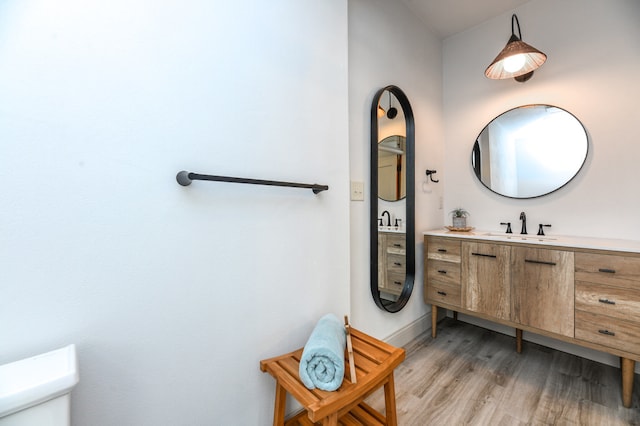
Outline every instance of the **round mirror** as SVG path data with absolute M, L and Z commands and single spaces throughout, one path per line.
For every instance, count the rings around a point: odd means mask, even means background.
M 414 156 L 414 122 L 410 104 L 405 94 L 397 86 L 388 86 L 378 91 L 374 97 L 371 108 L 371 157 L 370 170 L 371 174 L 370 239 L 371 292 L 376 305 L 388 312 L 397 312 L 405 306 L 409 299 L 414 285 L 415 266 L 414 179 L 410 178 L 415 175 Z
M 585 128 L 576 117 L 564 109 L 549 105 L 526 105 L 509 110 L 495 118 L 481 131 L 474 144 L 472 155 L 472 166 L 476 176 L 484 186 L 496 193 L 510 198 L 534 198 L 549 194 L 564 186 L 577 175 L 586 160 L 588 149 L 588 140 Z

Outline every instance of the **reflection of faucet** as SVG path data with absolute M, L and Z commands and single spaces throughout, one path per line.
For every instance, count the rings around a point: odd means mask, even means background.
M 386 211 L 383 211 L 381 215 L 383 218 L 386 213 L 388 218 L 387 222 L 387 226 L 391 226 L 391 221 L 390 214 L 389 212 L 385 210 Z
M 521 212 L 520 217 L 521 222 L 522 220 L 522 225 L 521 234 L 527 234 L 526 225 L 526 216 L 525 212 Z

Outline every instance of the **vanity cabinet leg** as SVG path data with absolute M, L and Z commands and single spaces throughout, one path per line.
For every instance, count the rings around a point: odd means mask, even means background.
M 458 313 L 457 311 L 453 311 L 453 319 L 457 321 L 458 319 Z
M 517 329 L 516 327 L 516 352 L 518 353 L 522 353 L 522 343 L 523 333 L 522 329 Z
M 632 402 L 633 384 L 635 371 L 635 361 L 633 360 L 621 357 L 622 388 L 622 399 L 624 407 L 629 408 L 631 407 Z
M 436 338 L 437 334 L 437 328 L 436 328 L 438 312 L 438 308 L 436 305 L 432 305 L 431 309 L 432 309 L 431 315 L 432 317 L 432 325 L 431 334 L 432 338 Z

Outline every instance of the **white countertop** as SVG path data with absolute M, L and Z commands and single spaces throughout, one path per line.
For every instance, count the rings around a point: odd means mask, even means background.
M 423 235 L 448 237 L 501 242 L 505 242 L 535 244 L 545 246 L 554 246 L 604 250 L 640 253 L 640 241 L 615 239 L 554 235 L 538 236 L 534 234 L 521 235 L 516 233 L 508 234 L 501 232 L 474 230 L 467 232 L 457 232 L 442 228 L 440 229 L 425 231 Z

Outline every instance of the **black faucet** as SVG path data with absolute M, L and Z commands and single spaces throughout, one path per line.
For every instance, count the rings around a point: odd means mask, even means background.
M 537 235 L 542 236 L 546 235 L 544 233 L 543 227 L 551 227 L 551 224 L 539 224 L 539 229 Z
M 505 232 L 509 234 L 512 233 L 511 224 L 510 222 L 501 222 L 500 225 L 506 225 L 507 227 Z
M 387 226 L 391 227 L 391 221 L 390 214 L 389 212 L 385 210 L 386 211 L 383 211 L 381 215 L 383 218 L 386 213 L 388 218 L 387 222 Z
M 520 217 L 521 222 L 522 220 L 522 225 L 521 234 L 525 235 L 527 234 L 526 223 L 526 216 L 525 212 L 521 212 Z

